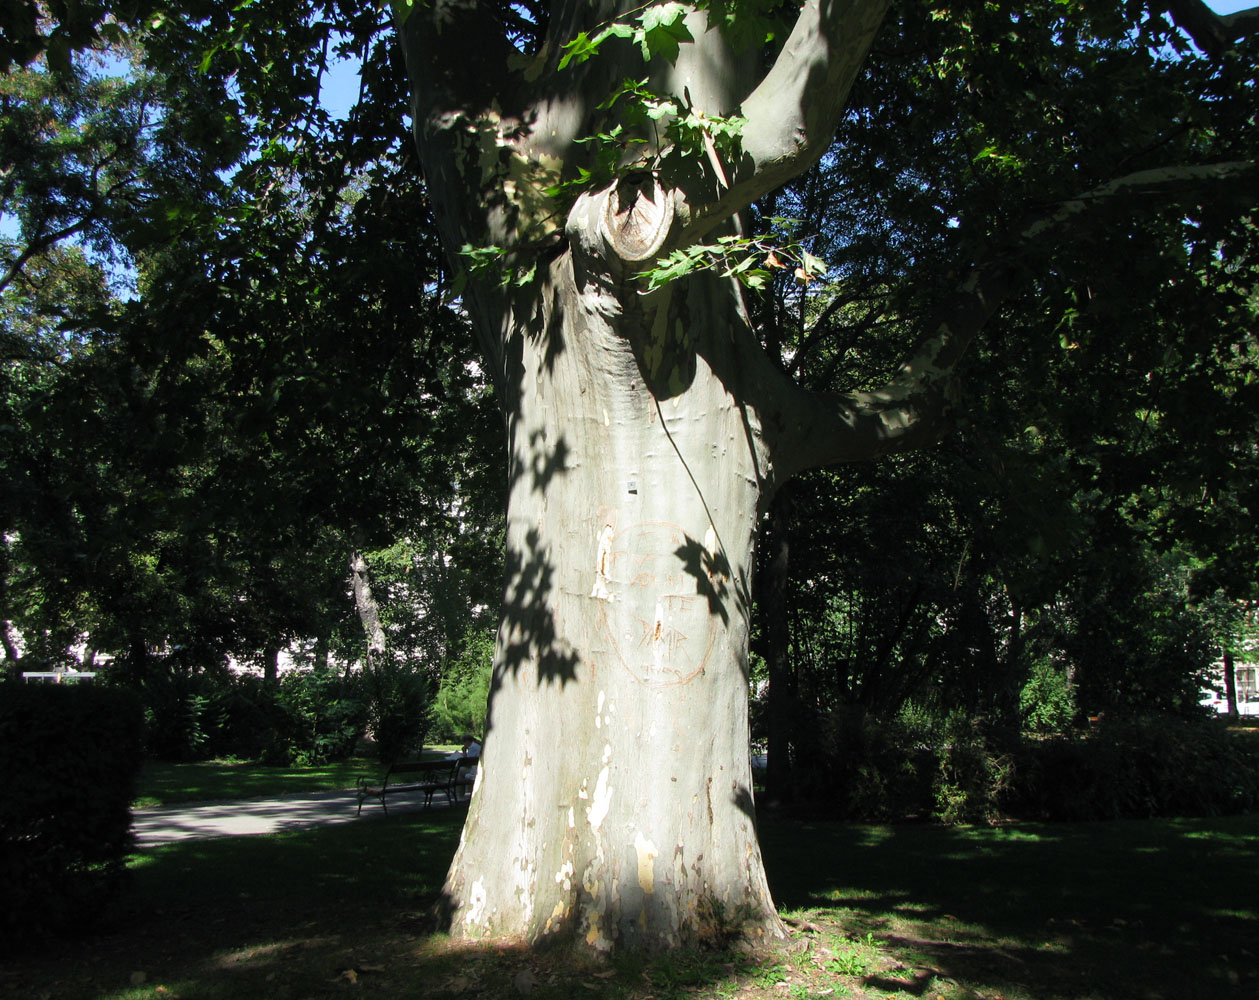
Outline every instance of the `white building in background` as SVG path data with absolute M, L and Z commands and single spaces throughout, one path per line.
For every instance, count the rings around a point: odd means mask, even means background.
M 1259 663 L 1249 662 L 1236 662 L 1234 666 L 1234 674 L 1238 713 L 1244 716 L 1259 716 Z M 1211 681 L 1211 688 L 1204 692 L 1200 703 L 1213 707 L 1220 715 L 1229 712 L 1225 692 L 1224 666 L 1222 662 L 1217 662 L 1212 666 Z

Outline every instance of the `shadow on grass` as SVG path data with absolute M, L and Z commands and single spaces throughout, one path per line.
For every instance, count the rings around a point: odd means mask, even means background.
M 761 818 L 762 844 L 777 901 L 821 928 L 810 956 L 758 965 L 730 955 L 677 954 L 609 969 L 583 968 L 562 956 L 456 943 L 432 932 L 431 914 L 465 814 L 463 806 L 279 835 L 177 843 L 146 851 L 133 858 L 134 884 L 120 913 L 85 936 L 0 967 L 0 995 L 59 1000 L 294 1000 L 339 997 L 528 997 L 533 1000 L 589 995 L 618 1000 L 699 996 L 785 997 L 809 981 L 789 976 L 826 966 L 817 953 L 827 942 L 837 958 L 836 941 L 872 934 L 884 960 L 871 962 L 851 996 L 1005 997 L 1009 1000 L 1246 997 L 1255 996 L 1259 817 L 961 830 L 921 826 L 865 827 Z
M 313 1000 L 342 997 L 407 998 L 438 996 L 477 998 L 529 996 L 530 1000 L 566 1000 L 574 996 L 678 998 L 739 973 L 731 957 L 694 954 L 669 956 L 650 964 L 603 967 L 577 961 L 567 952 L 533 954 L 518 948 L 466 944 L 434 932 L 434 908 L 467 811 L 464 805 L 281 834 L 178 842 L 140 852 L 131 858 L 132 885 L 119 911 L 105 924 L 83 928 L 85 933 L 0 967 L 0 996 L 39 1000 Z
M 1259 816 L 1218 819 L 1017 826 L 998 829 L 948 829 L 926 826 L 867 827 L 769 820 L 761 825 L 763 847 L 776 900 L 786 908 L 835 911 L 853 932 L 871 932 L 906 964 L 907 976 L 869 984 L 914 994 L 928 972 L 962 981 L 977 992 L 1011 992 L 1037 998 L 1056 996 L 1211 998 L 1257 995 L 1259 940 Z
M 430 932 L 423 910 L 436 898 L 467 810 L 454 807 L 278 835 L 179 842 L 141 852 L 131 857 L 132 886 L 105 926 L 83 929 L 91 935 L 0 971 L 0 995 L 96 1000 L 108 998 L 273 998 L 330 996 L 360 977 L 379 979 L 415 964 L 404 953 Z

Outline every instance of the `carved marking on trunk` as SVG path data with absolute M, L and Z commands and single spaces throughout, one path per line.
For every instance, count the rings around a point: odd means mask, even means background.
M 717 620 L 709 611 L 708 602 L 700 599 L 697 581 L 678 555 L 695 543 L 680 526 L 664 522 L 641 522 L 614 533 L 608 541 L 607 570 L 602 579 L 608 595 L 599 621 L 619 662 L 641 682 L 655 686 L 686 683 L 703 672 L 711 655 L 719 629 Z M 655 590 L 654 608 L 647 615 L 633 613 L 645 603 L 642 589 Z

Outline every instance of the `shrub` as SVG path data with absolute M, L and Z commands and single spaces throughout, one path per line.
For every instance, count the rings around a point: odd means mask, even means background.
M 458 655 L 449 662 L 443 674 L 432 708 L 432 718 L 435 738 L 445 740 L 458 740 L 463 734 L 484 735 L 492 671 L 494 636 L 489 630 L 475 628 L 468 631 Z
M 383 662 L 370 667 L 364 674 L 368 705 L 368 717 L 378 759 L 385 763 L 391 763 L 422 747 L 429 722 L 429 679 L 415 663 Z
M 793 762 L 793 779 L 796 796 L 835 817 L 871 822 L 894 821 L 914 815 L 926 815 L 932 807 L 933 748 L 923 740 L 923 733 L 905 720 L 880 720 L 858 706 L 842 706 L 827 714 L 820 722 L 816 754 Z
M 286 713 L 278 702 L 278 689 L 259 676 L 246 673 L 234 677 L 215 691 L 215 702 L 211 713 L 217 724 L 204 744 L 208 756 L 215 758 L 235 758 L 249 760 L 284 757 L 281 734 L 286 730 Z
M 1009 809 L 1028 818 L 1082 820 L 1235 814 L 1259 808 L 1259 747 L 1230 733 L 1213 720 L 1198 720 L 1176 715 L 1157 715 L 1107 721 L 1091 733 L 1031 743 L 1024 748 L 1020 779 L 1010 798 Z
M 905 712 L 887 721 L 851 706 L 831 711 L 821 722 L 817 754 L 798 762 L 793 771 L 797 795 L 815 810 L 840 818 L 881 823 L 923 815 L 945 824 L 991 822 L 1001 817 L 1072 821 L 1232 814 L 1259 809 L 1259 741 L 1232 734 L 1217 722 L 1172 714 L 1116 719 L 1088 731 L 1018 739 L 987 728 L 984 722 L 958 713 L 929 723 L 920 711 Z
M 215 704 L 214 683 L 208 677 L 181 667 L 162 664 L 145 677 L 140 688 L 144 709 L 146 754 L 163 760 L 188 761 L 203 759 L 208 756 L 208 745 L 221 724 Z
M 303 765 L 320 764 L 348 758 L 366 729 L 368 708 L 362 689 L 362 678 L 357 675 L 342 675 L 326 668 L 318 667 L 308 671 L 295 671 L 287 674 L 280 680 L 277 703 L 282 712 L 277 750 L 288 763 Z
M 1057 668 L 1050 661 L 1041 659 L 1032 665 L 1030 674 L 1020 693 L 1019 704 L 1021 720 L 1025 730 L 1041 733 L 1062 733 L 1071 730 L 1076 714 L 1074 691 L 1065 671 Z
M 0 882 L 8 897 L 0 907 L 0 948 L 19 948 L 47 933 L 61 933 L 90 927 L 119 888 L 125 871 L 124 858 L 130 844 L 130 806 L 141 757 L 142 711 L 135 694 L 118 689 L 74 685 L 8 685 L 0 702 L 0 771 L 6 778 L 5 794 L 0 797 Z
M 986 731 L 982 720 L 956 712 L 945 722 L 943 739 L 934 749 L 936 767 L 932 790 L 934 802 L 933 818 L 945 824 L 992 822 L 1000 817 L 1002 799 L 1007 795 L 1015 770 L 1012 756 L 998 748 L 992 734 Z

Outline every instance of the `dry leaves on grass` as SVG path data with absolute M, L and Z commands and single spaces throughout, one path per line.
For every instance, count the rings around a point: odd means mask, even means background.
M 333 981 L 338 982 L 343 980 L 348 982 L 353 985 L 357 985 L 362 976 L 368 974 L 384 973 L 386 970 L 383 966 L 361 965 L 360 966 L 341 969 L 337 969 L 338 974 Z

